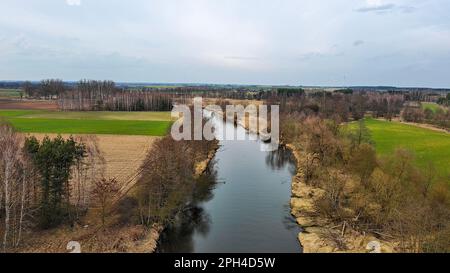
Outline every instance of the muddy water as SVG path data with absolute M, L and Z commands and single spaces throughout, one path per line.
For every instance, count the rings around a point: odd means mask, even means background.
M 200 253 L 242 253 L 249 252 L 264 253 L 268 252 L 289 253 L 301 251 L 297 236 L 300 231 L 294 219 L 290 214 L 291 179 L 295 172 L 295 165 L 290 151 L 282 148 L 274 152 L 261 152 L 262 143 L 256 136 L 247 134 L 243 128 L 223 123 L 220 119 L 214 118 L 214 123 L 223 125 L 224 129 L 218 128 L 217 133 L 222 134 L 225 129 L 227 133 L 246 136 L 247 140 L 239 141 L 220 141 L 221 147 L 209 167 L 209 171 L 200 179 L 193 201 L 176 219 L 173 225 L 169 226 L 161 236 L 158 252 L 185 253 L 189 252 Z

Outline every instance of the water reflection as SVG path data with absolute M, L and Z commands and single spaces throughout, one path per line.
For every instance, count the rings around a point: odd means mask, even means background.
M 268 153 L 266 157 L 266 164 L 273 170 L 280 170 L 284 168 L 288 163 L 289 171 L 293 176 L 296 172 L 296 167 L 294 157 L 292 153 L 289 149 L 284 146 L 280 146 L 279 150 L 273 151 Z
M 194 232 L 205 234 L 209 232 L 210 226 L 210 216 L 200 207 L 190 207 L 179 214 L 172 225 L 167 228 L 160 237 L 160 242 L 158 252 L 165 253 L 190 253 L 194 252 L 194 243 L 193 236 Z
M 218 183 L 217 182 L 217 172 L 213 166 L 214 166 L 216 162 L 212 160 L 207 172 L 196 181 L 196 188 L 194 191 L 193 197 L 188 206 L 180 213 L 177 216 L 161 235 L 158 249 L 157 251 L 161 253 L 190 253 L 194 252 L 194 238 L 193 234 L 196 233 L 205 236 L 210 230 L 210 225 L 211 221 L 210 216 L 201 205 L 201 203 L 209 201 L 214 198 L 214 189 Z

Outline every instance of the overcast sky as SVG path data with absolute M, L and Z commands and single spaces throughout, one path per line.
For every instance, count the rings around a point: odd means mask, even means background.
M 322 85 L 380 85 L 450 87 L 450 1 L 444 0 L 190 0 L 0 0 L 0 80 L 37 80 L 45 78 L 60 78 L 65 80 L 94 79 L 109 79 L 118 81 L 203 83 Z

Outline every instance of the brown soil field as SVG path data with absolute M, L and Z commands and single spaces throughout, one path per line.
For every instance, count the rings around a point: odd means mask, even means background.
M 58 109 L 57 105 L 55 101 L 30 100 L 18 100 L 4 99 L 0 99 L 0 109 L 10 109 L 31 110 L 56 110 Z
M 117 179 L 122 186 L 122 193 L 125 194 L 135 184 L 139 174 L 139 170 L 145 158 L 153 143 L 158 137 L 140 136 L 121 136 L 101 135 L 97 136 L 100 149 L 106 161 L 106 169 L 105 173 L 106 177 L 113 177 Z

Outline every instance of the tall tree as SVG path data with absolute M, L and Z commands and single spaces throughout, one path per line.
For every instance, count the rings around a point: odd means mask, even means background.
M 40 223 L 43 228 L 47 228 L 55 226 L 65 219 L 71 220 L 70 205 L 70 193 L 69 180 L 71 172 L 71 167 L 75 164 L 76 160 L 84 156 L 85 149 L 84 145 L 76 143 L 72 137 L 66 140 L 59 136 L 52 140 L 48 137 L 45 137 L 41 144 L 35 137 L 27 138 L 25 142 L 25 148 L 31 156 L 36 167 L 39 172 L 41 180 L 41 188 L 42 192 L 41 197 Z

